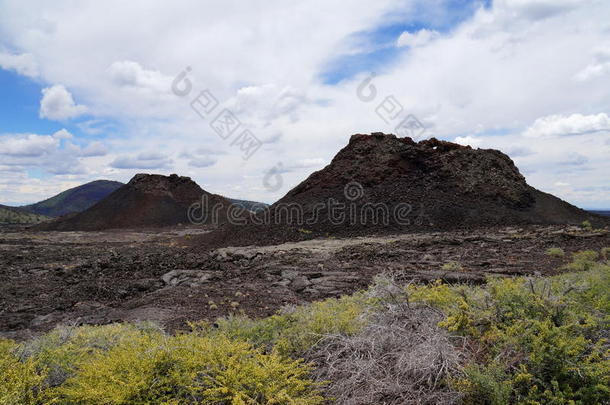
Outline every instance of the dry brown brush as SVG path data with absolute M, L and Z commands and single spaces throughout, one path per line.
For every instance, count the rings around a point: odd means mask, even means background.
M 339 404 L 450 404 L 459 403 L 460 395 L 449 387 L 448 380 L 457 374 L 460 362 L 460 353 L 453 345 L 447 332 L 437 326 L 443 315 L 430 307 L 409 305 L 405 297 L 393 297 L 401 292 L 390 281 L 372 290 L 374 294 L 384 294 L 382 308 L 370 314 L 366 327 L 359 333 L 351 336 L 341 335 L 328 336 L 308 354 L 307 358 L 316 364 L 316 379 L 328 381 L 327 394 Z

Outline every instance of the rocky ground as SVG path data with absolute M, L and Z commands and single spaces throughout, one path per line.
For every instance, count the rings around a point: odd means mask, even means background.
M 200 228 L 182 228 L 111 232 L 35 232 L 14 228 L 0 229 L 0 336 L 19 339 L 27 338 L 48 330 L 59 324 L 102 324 L 119 321 L 153 320 L 172 330 L 186 328 L 188 321 L 204 319 L 212 321 L 217 317 L 240 312 L 256 317 L 269 315 L 283 306 L 349 293 L 367 286 L 376 274 L 389 272 L 404 280 L 420 282 L 441 279 L 451 282 L 482 283 L 487 275 L 505 276 L 555 274 L 570 257 L 554 258 L 544 254 L 549 247 L 562 247 L 567 253 L 610 246 L 609 230 L 588 231 L 575 227 L 547 226 L 522 227 L 501 227 L 467 231 L 415 233 L 391 236 L 338 239 L 330 238 L 259 247 L 227 247 L 213 250 L 190 246 L 196 235 L 207 232 Z

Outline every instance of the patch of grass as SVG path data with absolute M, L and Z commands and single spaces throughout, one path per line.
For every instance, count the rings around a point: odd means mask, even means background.
M 365 323 L 364 316 L 367 310 L 368 302 L 364 294 L 360 293 L 355 295 L 315 302 L 306 306 L 287 308 L 277 314 L 261 320 L 252 320 L 244 316 L 231 316 L 217 321 L 217 328 L 212 328 L 204 323 L 197 323 L 192 326 L 202 334 L 223 335 L 248 341 L 257 346 L 272 347 L 280 353 L 286 355 L 297 355 L 314 346 L 327 335 L 340 333 L 349 335 L 355 333 L 361 329 Z
M 594 228 L 593 227 L 590 221 L 586 220 L 581 223 L 581 228 L 585 230 L 590 231 Z
M 546 250 L 546 255 L 553 257 L 562 258 L 565 256 L 565 253 L 563 249 L 558 247 L 553 247 Z
M 591 269 L 596 263 L 599 257 L 599 253 L 595 251 L 591 250 L 582 251 L 573 253 L 572 258 L 572 262 L 563 267 L 566 269 L 572 271 L 586 271 Z
M 461 264 L 459 262 L 455 261 L 450 261 L 442 265 L 441 269 L 445 271 L 461 271 L 463 268 Z

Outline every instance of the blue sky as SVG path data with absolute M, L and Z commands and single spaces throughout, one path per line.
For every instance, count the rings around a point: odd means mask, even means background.
M 610 208 L 607 177 L 610 145 L 610 42 L 607 37 L 609 4 L 600 0 L 584 3 L 567 0 L 510 0 L 486 1 L 422 0 L 340 1 L 224 3 L 183 0 L 171 6 L 162 2 L 81 2 L 77 8 L 70 1 L 23 3 L 0 1 L 0 204 L 31 203 L 81 183 L 100 178 L 128 181 L 136 172 L 178 173 L 192 177 L 206 189 L 233 197 L 273 202 L 313 171 L 325 166 L 353 132 L 394 131 L 396 124 L 383 121 L 377 114 L 379 103 L 391 96 L 401 105 L 401 117 L 411 113 L 426 126 L 425 135 L 480 147 L 500 149 L 511 156 L 532 185 L 584 207 Z M 229 108 L 264 144 L 252 159 L 244 160 L 230 140 L 221 139 L 209 126 L 213 117 L 199 117 L 189 103 L 204 88 L 212 92 L 222 108 Z M 191 66 L 192 93 L 182 99 L 171 92 L 172 80 L 187 66 Z M 362 80 L 374 72 L 378 99 L 364 103 L 355 94 Z M 262 180 L 270 169 L 281 164 L 284 169 L 281 189 L 269 190 Z
M 20 75 L 12 71 L 0 69 L 0 87 L 1 91 L 0 104 L 0 112 L 1 132 L 4 133 L 51 133 L 58 129 L 58 123 L 39 119 L 38 114 L 41 91 L 44 86 L 29 78 Z
M 94 117 L 88 114 L 84 114 L 75 119 L 67 120 L 56 120 L 40 117 L 40 104 L 42 92 L 48 85 L 38 80 L 22 76 L 11 70 L 0 69 L 0 123 L 0 133 L 7 134 L 27 133 L 44 134 L 51 134 L 64 128 L 74 135 L 74 141 L 78 143 L 102 139 L 108 134 L 116 131 L 118 123 L 110 118 L 100 117 Z
M 358 73 L 369 72 L 381 73 L 385 70 L 390 68 L 397 59 L 409 49 L 395 47 L 396 40 L 404 32 L 417 32 L 423 29 L 433 30 L 446 35 L 454 28 L 471 17 L 480 7 L 487 8 L 491 7 L 491 1 L 469 0 L 453 0 L 443 2 L 443 6 L 435 9 L 433 14 L 426 10 L 426 3 L 418 2 L 413 7 L 416 11 L 405 16 L 397 15 L 388 15 L 386 19 L 392 23 L 378 25 L 372 29 L 356 32 L 345 39 L 353 47 L 361 50 L 345 55 L 339 55 L 335 58 L 330 60 L 320 73 L 321 80 L 326 84 L 333 85 L 343 80 L 349 79 Z

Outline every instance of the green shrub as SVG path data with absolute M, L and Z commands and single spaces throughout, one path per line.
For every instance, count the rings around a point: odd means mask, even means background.
M 575 263 L 585 263 L 590 270 L 576 274 L 572 273 L 545 279 L 490 279 L 485 287 L 457 287 L 436 283 L 430 286 L 410 287 L 410 299 L 436 306 L 446 314 L 440 325 L 475 340 L 484 359 L 466 370 L 466 378 L 456 384 L 472 402 L 484 404 L 507 403 L 540 404 L 544 403 L 569 404 L 583 404 L 603 403 L 610 395 L 610 359 L 606 342 L 603 338 L 610 326 L 610 266 L 596 263 L 597 253 L 588 251 L 574 254 Z M 513 393 L 508 403 L 502 398 L 509 389 Z
M 455 387 L 465 395 L 463 401 L 465 405 L 505 405 L 511 402 L 512 384 L 509 377 L 504 371 L 501 366 L 495 364 L 489 366 L 469 365 L 464 369 L 465 378 L 459 380 L 454 383 Z
M 33 360 L 20 361 L 16 354 L 18 345 L 11 341 L 0 339 L 0 404 L 5 405 L 26 405 L 38 403 L 38 395 L 42 389 L 46 371 L 44 368 L 39 369 Z
M 601 255 L 604 260 L 610 260 L 610 247 L 605 247 L 601 249 Z
M 585 230 L 587 230 L 589 231 L 593 229 L 591 222 L 587 220 L 586 220 L 581 223 L 581 227 Z
M 565 256 L 565 253 L 563 249 L 558 247 L 553 247 L 546 250 L 546 255 L 553 257 L 560 257 L 560 258 Z

